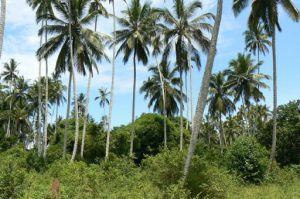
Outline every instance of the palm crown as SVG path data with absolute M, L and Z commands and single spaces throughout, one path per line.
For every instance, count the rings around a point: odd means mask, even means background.
M 179 110 L 178 105 L 180 101 L 180 92 L 179 88 L 180 84 L 180 79 L 176 76 L 177 68 L 170 70 L 170 63 L 164 64 L 166 63 L 162 63 L 159 65 L 163 80 L 163 84 L 165 93 L 165 98 L 166 102 L 165 103 L 166 113 L 168 117 L 177 114 Z M 160 75 L 158 70 L 156 66 L 151 66 L 148 71 L 152 73 L 152 75 L 146 82 L 145 80 L 140 90 L 141 93 L 145 93 L 144 98 L 149 98 L 148 108 L 149 107 L 153 106 L 153 110 L 162 114 L 164 110 L 163 107 L 163 96 L 161 87 L 162 87 L 160 79 Z M 185 101 L 187 96 L 184 96 Z
M 95 62 L 97 61 L 101 61 L 103 57 L 108 61 L 108 57 L 105 55 L 103 42 L 109 39 L 108 37 L 95 32 L 87 27 L 95 18 L 99 11 L 86 12 L 86 7 L 89 6 L 89 0 L 73 0 L 71 4 L 58 1 L 54 1 L 53 4 L 58 14 L 45 15 L 38 17 L 38 20 L 42 20 L 46 18 L 50 24 L 41 28 L 38 34 L 43 34 L 43 32 L 48 32 L 54 36 L 51 38 L 38 49 L 37 54 L 40 58 L 52 56 L 51 55 L 55 52 L 60 49 L 56 63 L 56 72 L 61 73 L 69 69 L 70 65 L 70 61 L 69 40 L 70 42 L 68 25 L 71 23 L 71 31 L 73 44 L 75 64 L 77 71 L 85 75 L 87 70 L 93 74 L 93 66 L 97 70 Z M 72 16 L 71 22 L 69 19 L 69 6 L 72 13 L 71 18 Z

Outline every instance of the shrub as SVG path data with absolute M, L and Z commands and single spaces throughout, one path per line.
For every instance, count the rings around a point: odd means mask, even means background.
M 264 147 L 260 145 L 254 137 L 248 136 L 240 136 L 230 148 L 227 153 L 227 165 L 230 171 L 238 175 L 247 182 L 255 183 L 259 183 L 263 179 L 265 171 L 267 167 L 268 160 L 267 155 L 267 151 Z
M 148 178 L 158 187 L 164 192 L 174 186 L 181 189 L 184 193 L 190 197 L 195 198 L 224 198 L 226 195 L 229 188 L 233 189 L 236 184 L 237 180 L 231 176 L 224 170 L 212 165 L 204 159 L 198 156 L 194 156 L 193 163 L 191 167 L 185 183 L 182 185 L 181 179 L 183 166 L 186 153 L 175 150 L 170 151 L 166 150 L 153 157 L 149 157 L 142 162 L 142 168 L 146 173 Z

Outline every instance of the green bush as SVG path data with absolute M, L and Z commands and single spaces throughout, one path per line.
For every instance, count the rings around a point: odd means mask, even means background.
M 276 159 L 280 166 L 284 167 L 289 165 L 296 164 L 300 165 L 300 109 L 299 111 L 300 104 L 300 100 L 292 101 L 287 104 L 278 107 L 277 126 L 278 126 L 277 133 Z M 267 124 L 265 129 L 262 130 L 257 136 L 260 143 L 261 143 L 269 149 L 271 148 L 272 140 L 272 134 L 273 122 L 271 119 Z
M 264 174 L 267 167 L 268 160 L 267 155 L 268 154 L 265 148 L 259 144 L 255 138 L 250 136 L 240 136 L 229 149 L 227 153 L 227 165 L 230 171 L 231 171 L 239 176 L 247 182 L 255 183 L 259 183 L 264 178 Z
M 224 170 L 212 165 L 204 159 L 198 156 L 194 156 L 193 163 L 191 167 L 185 183 L 181 188 L 183 192 L 193 198 L 223 198 L 227 195 L 227 191 L 234 188 L 237 183 L 237 181 L 234 177 L 229 175 L 227 171 Z M 176 150 L 171 150 L 173 151 L 166 150 L 153 157 L 149 157 L 142 162 L 142 166 L 143 170 L 147 173 L 147 177 L 157 186 L 164 190 L 165 190 L 173 186 L 181 186 L 182 171 L 186 152 L 180 152 Z
M 139 163 L 148 155 L 155 155 L 163 149 L 164 133 L 163 116 L 156 114 L 144 114 L 135 121 L 135 129 L 134 148 L 133 150 L 136 158 L 136 162 Z M 120 126 L 122 127 L 115 128 L 111 135 L 111 151 L 120 156 L 129 154 L 130 141 L 130 137 L 132 128 L 132 125 Z M 179 127 L 176 120 L 175 121 L 167 120 L 167 142 L 168 148 L 178 147 L 179 140 L 180 136 Z M 184 128 L 184 139 L 188 139 L 189 135 L 189 131 Z M 187 143 L 187 140 L 184 141 Z

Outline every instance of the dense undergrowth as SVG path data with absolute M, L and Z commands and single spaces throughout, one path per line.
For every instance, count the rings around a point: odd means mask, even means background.
M 88 164 L 85 162 L 79 161 L 72 163 L 59 159 L 55 160 L 46 166 L 41 164 L 33 167 L 31 156 L 33 152 L 27 151 L 17 146 L 1 153 L 0 164 L 0 198 L 51 198 L 53 190 L 51 188 L 54 180 L 58 179 L 60 186 L 60 194 L 61 198 L 113 198 L 164 198 L 168 199 L 187 198 L 299 198 L 300 194 L 299 186 L 300 182 L 299 169 L 290 167 L 285 169 L 276 168 L 271 175 L 264 175 L 259 183 L 251 183 L 247 180 L 243 180 L 243 176 L 241 176 L 227 168 L 228 164 L 220 164 L 224 160 L 216 161 L 212 161 L 208 158 L 213 152 L 198 146 L 198 154 L 194 158 L 191 170 L 185 183 L 181 181 L 183 163 L 185 156 L 185 152 L 180 152 L 176 150 L 166 150 L 161 152 L 155 156 L 149 156 L 138 165 L 128 158 L 120 158 L 114 157 L 107 161 L 101 161 L 97 164 Z

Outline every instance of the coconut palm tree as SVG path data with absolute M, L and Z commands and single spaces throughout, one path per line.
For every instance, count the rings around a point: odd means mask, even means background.
M 30 126 L 28 116 L 29 118 L 29 113 L 28 96 L 29 86 L 28 82 L 23 78 L 25 77 L 20 77 L 14 82 L 14 87 L 11 93 L 7 96 L 6 100 L 11 102 L 12 106 L 11 110 L 8 114 L 11 119 L 12 123 L 12 129 L 16 136 L 20 137 L 20 138 L 24 137 L 24 131 L 29 132 L 29 130 L 28 130 Z
M 132 60 L 133 62 L 133 86 L 132 109 L 132 128 L 130 142 L 130 156 L 134 155 L 133 154 L 133 144 L 135 128 L 134 126 L 135 116 L 135 110 L 136 88 L 136 61 L 141 61 L 145 65 L 147 64 L 149 51 L 148 47 L 151 41 L 151 36 L 150 32 L 153 32 L 154 29 L 151 22 L 150 17 L 151 11 L 150 4 L 146 3 L 142 5 L 139 0 L 132 0 L 130 5 L 128 5 L 127 9 L 123 11 L 124 16 L 122 18 L 118 18 L 118 22 L 122 28 L 122 29 L 115 31 L 116 39 L 115 44 L 121 44 L 116 54 L 117 57 L 122 51 L 124 53 L 123 60 L 124 63 L 127 63 L 131 55 L 133 54 Z
M 86 112 L 86 106 L 85 108 L 86 102 L 86 96 L 82 93 L 80 93 L 77 98 L 78 115 L 81 117 L 83 117 L 85 112 Z M 75 109 L 75 99 L 73 99 L 72 105 L 74 106 L 74 111 Z
M 225 86 L 233 90 L 234 94 L 235 102 L 242 100 L 243 105 L 249 108 L 251 100 L 252 99 L 257 102 L 264 99 L 264 95 L 259 89 L 259 87 L 264 88 L 268 88 L 268 86 L 262 81 L 266 79 L 270 79 L 269 75 L 261 74 L 256 74 L 256 70 L 261 66 L 263 62 L 261 60 L 258 64 L 254 64 L 254 60 L 252 59 L 250 54 L 247 55 L 239 53 L 236 59 L 231 60 L 229 64 L 229 69 L 224 72 L 228 75 L 228 80 Z
M 113 45 L 112 64 L 112 72 L 111 83 L 111 87 L 110 92 L 111 90 L 110 99 L 108 119 L 108 129 L 106 143 L 106 147 L 105 158 L 107 161 L 109 154 L 110 136 L 111 127 L 112 117 L 113 108 L 114 96 L 115 78 L 115 68 L 116 50 L 116 19 L 115 4 L 115 0 L 109 0 L 109 3 L 112 3 L 112 7 L 113 13 L 112 12 L 113 22 Z
M 53 35 L 46 44 L 44 43 L 37 53 L 39 57 L 49 57 L 55 52 L 59 50 L 55 69 L 57 73 L 62 73 L 69 69 L 70 74 L 69 78 L 72 78 L 73 84 L 73 92 L 75 100 L 75 104 L 77 104 L 76 76 L 75 69 L 76 68 L 78 72 L 84 75 L 88 72 L 93 74 L 92 67 L 96 68 L 96 61 L 100 61 L 103 57 L 108 60 L 108 58 L 104 53 L 103 55 L 104 49 L 103 41 L 109 38 L 99 34 L 88 28 L 88 26 L 95 18 L 98 14 L 98 11 L 88 12 L 85 8 L 89 5 L 90 1 L 88 0 L 77 0 L 67 2 L 55 1 L 53 4 L 55 8 L 56 12 L 52 15 L 47 16 L 49 24 L 40 30 L 40 34 L 47 31 Z M 78 143 L 78 135 L 79 125 L 77 105 L 75 105 L 75 139 L 71 162 L 75 159 Z M 63 157 L 66 151 L 66 138 L 64 144 Z M 67 115 L 66 123 L 67 125 L 68 115 L 69 108 L 67 108 Z M 70 85 L 71 81 L 69 80 L 68 92 L 70 92 Z M 65 139 L 67 132 L 65 127 Z
M 11 94 L 13 90 L 13 86 L 14 82 L 18 79 L 18 72 L 17 68 L 18 64 L 14 59 L 11 59 L 9 63 L 4 63 L 4 70 L 0 75 L 2 77 L 3 81 L 10 85 L 9 86 L 10 94 Z M 11 130 L 10 127 L 10 118 L 9 116 L 7 127 L 6 133 L 6 137 L 10 137 Z M 9 109 L 11 112 L 12 106 L 12 101 L 10 101 L 9 104 Z
M 56 135 L 57 134 L 57 130 L 58 114 L 58 109 L 65 101 L 66 103 L 66 98 L 64 97 L 64 93 L 66 90 L 66 86 L 63 85 L 62 82 L 57 75 L 53 74 L 52 77 L 53 82 L 51 94 L 51 102 L 52 100 L 56 107 L 55 114 L 55 130 L 54 134 Z
M 252 30 L 250 29 L 244 32 L 245 38 L 246 50 L 247 50 L 254 55 L 257 55 L 257 63 L 261 62 L 260 61 L 260 53 L 261 53 L 265 56 L 269 51 L 268 47 L 272 46 L 271 45 L 271 43 L 269 40 L 269 35 L 265 33 L 264 28 L 262 25 L 263 24 L 258 24 L 258 25 L 255 30 Z M 260 72 L 260 66 L 258 69 L 258 75 Z
M 89 73 L 88 78 L 88 83 L 87 87 L 86 100 L 84 116 L 84 120 L 82 138 L 81 149 L 80 154 L 81 158 L 83 158 L 83 154 L 85 141 L 86 130 L 87 122 L 87 118 L 89 110 L 90 91 L 90 87 L 91 83 L 92 75 L 93 74 Z M 95 19 L 94 26 L 94 31 L 97 32 L 98 19 L 98 15 L 101 15 L 107 17 L 108 17 L 108 14 L 106 10 L 102 4 L 100 0 L 93 0 L 90 5 L 89 12 L 98 12 L 98 14 Z M 102 53 L 105 54 L 105 52 Z
M 230 88 L 233 92 L 235 102 L 242 100 L 242 104 L 246 107 L 248 113 L 245 115 L 248 115 L 247 120 L 246 118 L 248 128 L 247 129 L 250 134 L 250 127 L 252 124 L 250 123 L 249 110 L 250 105 L 252 98 L 255 102 L 259 102 L 260 100 L 264 100 L 264 96 L 262 92 L 261 92 L 259 88 L 268 88 L 268 86 L 262 81 L 266 79 L 270 79 L 269 75 L 255 73 L 262 64 L 262 62 L 257 63 L 259 64 L 254 64 L 254 60 L 252 59 L 250 54 L 246 55 L 239 53 L 237 58 L 232 60 L 229 65 L 230 65 L 228 70 L 225 71 L 228 76 L 228 80 L 226 84 L 226 87 Z
M 0 21 L 0 58 L 1 60 L 2 50 L 3 44 L 4 34 L 5 26 L 6 10 L 6 0 L 1 0 Z
M 190 139 L 190 143 L 187 156 L 185 162 L 183 170 L 183 179 L 184 181 L 189 171 L 190 166 L 192 161 L 192 159 L 196 146 L 198 138 L 199 132 L 200 127 L 202 122 L 204 110 L 206 105 L 207 98 L 209 89 L 209 85 L 211 77 L 211 73 L 213 68 L 214 61 L 216 53 L 216 47 L 222 18 L 223 6 L 223 0 L 218 0 L 217 5 L 217 13 L 215 19 L 214 27 L 213 27 L 211 40 L 205 69 L 200 91 L 198 99 L 197 106 L 194 118 L 193 117 L 192 128 L 192 134 Z
M 235 105 L 231 99 L 232 95 L 232 94 L 227 86 L 226 88 L 226 82 L 224 72 L 220 72 L 212 75 L 210 84 L 209 93 L 208 104 L 209 102 L 209 113 L 214 117 L 218 118 L 219 122 L 219 132 L 220 136 L 221 152 L 223 155 L 223 150 L 226 145 L 226 137 L 223 130 L 222 116 L 226 116 L 228 112 L 229 113 L 233 112 L 235 109 Z
M 190 5 L 185 5 L 182 0 L 174 0 L 173 13 L 169 9 L 160 10 L 158 11 L 169 26 L 165 26 L 163 23 L 159 25 L 164 28 L 164 33 L 165 49 L 163 53 L 163 61 L 166 62 L 169 57 L 172 47 L 175 46 L 176 62 L 180 75 L 181 84 L 180 87 L 181 98 L 180 107 L 180 150 L 184 149 L 183 148 L 183 88 L 182 90 L 183 83 L 182 74 L 188 67 L 188 56 L 192 56 L 194 60 L 200 67 L 200 54 L 196 47 L 200 47 L 202 51 L 206 53 L 208 52 L 209 44 L 210 43 L 209 38 L 204 35 L 203 31 L 211 32 L 212 26 L 206 21 L 214 17 L 211 13 L 206 13 L 198 17 L 193 18 L 197 10 L 202 8 L 202 5 L 200 1 L 193 1 Z
M 264 28 L 267 33 L 272 37 L 272 45 L 273 67 L 273 122 L 272 145 L 268 170 L 270 172 L 272 169 L 273 162 L 275 158 L 276 148 L 277 121 L 277 72 L 276 49 L 276 28 L 280 31 L 282 30 L 279 21 L 279 7 L 281 6 L 288 15 L 292 20 L 298 22 L 300 18 L 299 10 L 295 6 L 292 0 L 268 0 L 264 1 L 253 1 L 251 7 L 250 15 L 248 20 L 249 28 L 254 29 L 260 22 L 263 23 Z M 250 1 L 248 0 L 233 0 L 233 11 L 236 16 L 239 14 L 249 5 Z
M 27 2 L 32 8 L 36 10 L 36 18 L 43 16 L 42 25 L 43 26 L 47 26 L 48 24 L 48 15 L 53 15 L 53 11 L 52 4 L 53 0 L 46 0 L 48 1 L 42 0 L 27 0 Z M 44 141 L 45 145 L 44 146 L 43 157 L 46 158 L 47 144 L 46 146 L 47 141 L 48 123 L 48 106 L 44 106 L 46 107 L 45 113 L 44 130 Z M 46 55 L 45 58 L 45 68 L 45 79 L 46 83 L 45 88 L 45 104 L 47 105 L 49 100 L 48 89 L 49 91 L 48 76 L 48 59 Z M 47 30 L 44 35 L 45 37 L 45 43 L 49 42 L 48 41 L 48 37 Z M 42 42 L 42 38 L 43 34 L 40 35 Z M 39 60 L 40 62 L 40 67 L 41 65 L 41 60 Z M 40 71 L 39 74 L 40 76 Z
M 99 100 L 99 104 L 100 108 L 103 108 L 103 114 L 104 122 L 103 120 L 104 125 L 103 126 L 105 131 L 107 130 L 106 126 L 107 124 L 106 117 L 105 106 L 108 105 L 109 105 L 109 101 L 108 97 L 110 94 L 110 92 L 105 88 L 101 88 L 99 89 L 98 90 L 99 94 L 100 95 L 95 98 L 95 101 Z
M 178 103 L 180 105 L 180 79 L 176 76 L 177 68 L 171 70 L 169 61 L 168 63 L 162 63 L 159 65 L 160 69 L 163 79 L 163 85 L 161 85 L 160 76 L 159 72 L 156 66 L 150 67 L 148 71 L 153 75 L 145 81 L 140 89 L 140 93 L 145 93 L 144 96 L 145 99 L 149 98 L 148 107 L 153 107 L 153 111 L 162 114 L 164 113 L 163 102 L 163 95 L 161 87 L 162 86 L 164 87 L 166 103 L 166 112 L 167 118 L 176 115 L 179 111 Z M 184 97 L 186 101 L 186 96 L 184 96 Z

